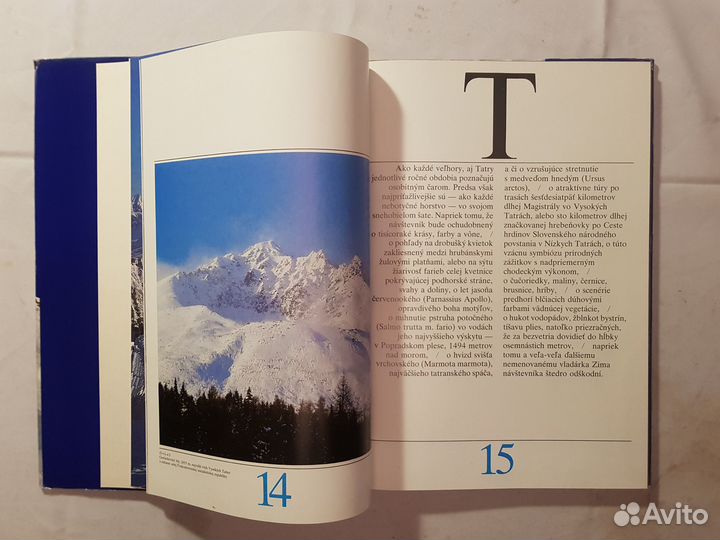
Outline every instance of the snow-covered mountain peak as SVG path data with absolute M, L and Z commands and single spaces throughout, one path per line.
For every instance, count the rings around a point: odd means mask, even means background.
M 162 305 L 204 306 L 224 317 L 242 323 L 282 318 L 333 321 L 341 328 L 366 330 L 369 299 L 369 288 L 362 275 L 362 264 L 358 256 L 350 264 L 333 265 L 323 250 L 312 251 L 307 255 L 295 258 L 284 254 L 276 244 L 272 241 L 255 244 L 241 253 L 229 253 L 215 258 L 194 270 L 178 273 L 160 284 Z
M 131 257 L 135 259 L 141 259 L 143 254 L 142 243 L 142 199 L 140 194 L 134 194 L 131 199 Z
M 369 304 L 370 300 L 369 286 L 363 277 L 361 259 L 355 256 L 349 264 L 332 265 L 324 251 L 318 250 L 297 258 L 287 255 L 273 242 L 261 242 L 240 253 L 226 253 L 190 271 L 179 272 L 160 281 L 158 287 L 161 365 L 161 381 L 171 384 L 176 379 L 187 384 L 189 390 L 195 392 L 213 385 L 226 391 L 237 389 L 243 391 L 249 386 L 264 399 L 272 400 L 276 394 L 295 406 L 303 401 L 313 401 L 322 396 L 329 400 L 341 377 L 345 375 L 362 403 L 367 404 Z
M 347 267 L 349 276 L 358 275 L 362 275 L 363 267 L 362 261 L 357 255 L 353 257 L 351 263 Z
M 242 252 L 242 256 L 250 262 L 252 263 L 259 264 L 266 260 L 278 261 L 277 259 L 284 256 L 284 254 L 279 247 L 274 241 L 263 241 L 255 244 Z
M 296 260 L 296 265 L 297 267 L 296 272 L 302 272 L 309 276 L 327 272 L 330 269 L 331 265 L 325 253 L 321 250 L 317 251 L 314 251 L 303 257 L 298 257 Z

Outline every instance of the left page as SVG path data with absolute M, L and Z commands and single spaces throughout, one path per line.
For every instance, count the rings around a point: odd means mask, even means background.
M 300 523 L 332 521 L 352 517 L 367 508 L 370 493 L 369 398 L 368 66 L 366 46 L 353 39 L 339 35 L 292 32 L 247 36 L 140 60 L 145 292 L 145 339 L 147 406 L 147 489 L 150 493 L 236 516 L 275 522 Z
M 97 184 L 98 345 L 101 486 L 107 487 L 129 488 L 138 485 L 132 482 L 132 399 L 131 394 L 133 334 L 130 319 L 132 310 L 131 213 L 131 144 L 130 61 L 98 64 L 96 73 L 97 109 Z
M 97 285 L 100 470 L 101 487 L 124 488 L 145 488 L 145 443 L 144 326 L 142 242 L 142 210 L 140 156 L 139 64 L 136 59 L 98 64 L 96 68 L 97 120 Z

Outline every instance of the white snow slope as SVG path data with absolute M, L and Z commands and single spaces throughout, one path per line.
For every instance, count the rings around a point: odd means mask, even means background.
M 192 393 L 203 391 L 214 385 L 223 392 L 236 390 L 243 394 L 249 386 L 255 396 L 272 401 L 276 395 L 294 405 L 324 397 L 329 400 L 344 373 L 361 406 L 369 405 L 369 288 L 362 275 L 361 260 L 356 256 L 350 264 L 333 266 L 322 251 L 315 251 L 304 257 L 294 258 L 283 254 L 274 242 L 262 242 L 251 247 L 241 254 L 229 253 L 189 272 L 179 272 L 160 281 L 158 285 L 159 373 L 161 382 L 172 384 L 175 379 Z

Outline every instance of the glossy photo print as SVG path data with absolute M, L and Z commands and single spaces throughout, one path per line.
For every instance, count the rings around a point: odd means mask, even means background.
M 242 461 L 278 464 L 319 464 L 345 461 L 365 454 L 369 448 L 369 302 L 368 163 L 365 158 L 346 154 L 302 152 L 233 155 L 156 164 L 156 210 L 160 445 Z

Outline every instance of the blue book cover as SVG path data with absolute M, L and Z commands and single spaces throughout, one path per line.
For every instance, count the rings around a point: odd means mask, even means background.
M 43 60 L 36 62 L 36 172 L 35 195 L 36 231 L 36 292 L 39 305 L 40 425 L 42 486 L 48 488 L 101 488 L 100 405 L 98 324 L 98 219 L 97 88 L 96 68 L 99 64 L 128 61 L 124 58 L 89 58 L 85 59 Z M 133 196 L 127 207 L 131 215 L 132 252 L 127 266 L 132 278 L 132 342 L 128 348 L 128 367 L 133 374 L 132 419 L 132 482 L 127 487 L 143 487 L 145 483 L 144 399 L 142 274 L 142 214 L 138 163 L 134 168 Z M 137 131 L 139 116 L 138 101 L 134 100 L 133 124 Z M 132 141 L 135 158 L 139 158 L 139 131 Z

